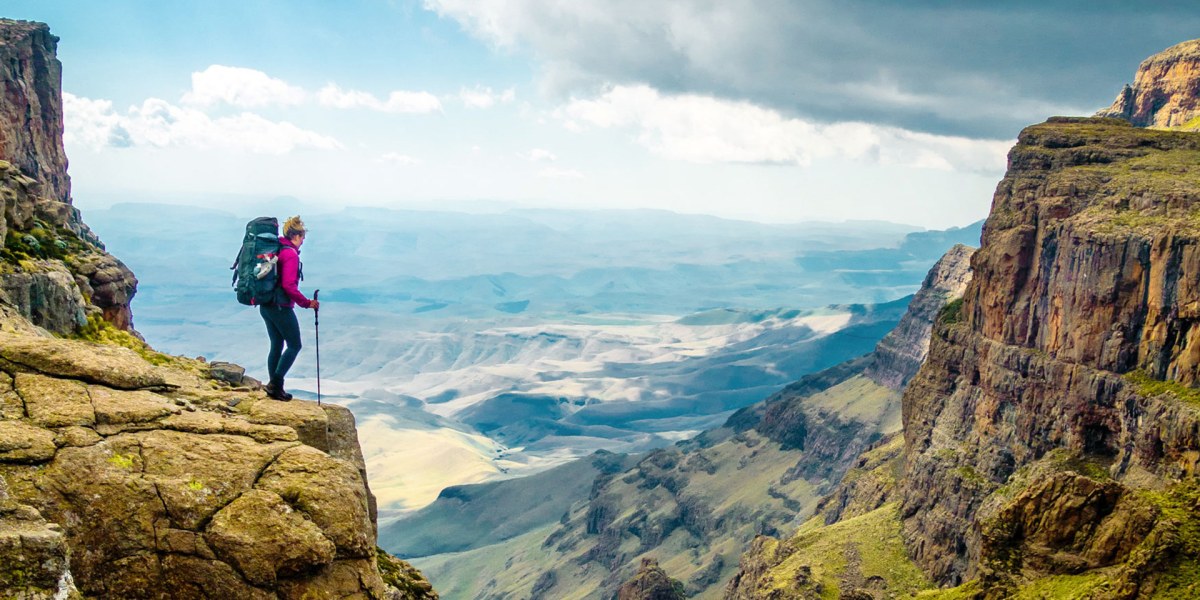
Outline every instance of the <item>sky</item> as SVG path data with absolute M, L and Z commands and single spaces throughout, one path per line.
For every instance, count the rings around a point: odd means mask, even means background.
M 1021 128 L 1057 114 L 1086 115 L 1108 106 L 1143 58 L 1200 33 L 1200 9 L 1192 3 L 764 0 L 210 0 L 203 2 L 5 0 L 0 16 L 46 22 L 60 39 L 67 149 L 75 204 L 84 209 L 130 200 L 225 206 L 285 196 L 316 206 L 654 208 L 776 223 L 870 218 L 935 228 L 964 225 L 985 217 L 1008 151 Z

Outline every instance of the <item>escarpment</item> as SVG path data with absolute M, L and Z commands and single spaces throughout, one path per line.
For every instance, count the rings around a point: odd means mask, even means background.
M 906 464 L 901 512 L 913 557 L 939 582 L 955 583 L 976 577 L 1070 573 L 1122 563 L 1147 539 L 1155 520 L 1130 516 L 1153 509 L 1135 501 L 1141 490 L 1168 488 L 1193 479 L 1200 450 L 1200 408 L 1193 399 L 1200 365 L 1200 327 L 1196 327 L 1200 290 L 1196 280 L 1200 180 L 1196 173 L 1200 135 L 1137 129 L 1123 122 L 1103 119 L 1054 119 L 1025 130 L 1009 157 L 1009 172 L 999 185 L 980 249 L 972 260 L 976 275 L 956 313 L 946 315 L 936 328 L 928 360 L 904 396 Z M 1020 525 L 1029 515 L 1059 504 L 1082 504 L 1060 520 Z M 1027 475 L 1030 470 L 1049 474 L 1065 470 L 1093 480 L 1091 484 L 1069 477 L 1053 485 Z M 1054 549 L 1058 562 L 1034 557 Z M 1090 532 L 1075 526 L 1078 520 L 1098 528 Z M 1103 522 L 1111 517 L 1120 522 L 1116 531 Z M 1141 580 L 1122 582 L 1136 591 Z M 1081 465 L 1052 458 L 1061 454 Z
M 726 591 L 729 598 L 846 596 L 880 598 L 921 592 L 921 598 L 1194 598 L 1200 566 L 1200 371 L 1200 170 L 1200 134 L 1165 129 L 1177 125 L 1178 115 L 1161 122 L 1131 118 L 1135 111 L 1113 118 L 1055 118 L 1024 130 L 1009 155 L 1009 170 L 999 184 L 964 296 L 938 313 L 926 361 L 903 393 L 903 434 L 866 451 L 822 506 L 822 520 L 814 519 L 788 541 L 759 540 Z M 1171 90 L 1150 103 L 1174 116 L 1195 105 L 1196 85 L 1176 85 L 1198 44 L 1189 41 L 1143 63 L 1137 81 Z M 837 561 L 811 549 L 843 540 Z M 882 566 L 853 558 L 889 556 Z M 1158 128 L 1136 128 L 1128 120 Z
M 420 573 L 376 548 L 375 510 L 352 414 L 340 406 L 271 401 L 239 367 L 158 354 L 135 334 L 129 306 L 137 281 L 121 262 L 106 253 L 70 203 L 70 187 L 62 145 L 62 121 L 56 41 L 44 24 L 0 20 L 0 201 L 3 205 L 0 229 L 6 243 L 0 253 L 0 597 L 28 599 L 71 598 L 437 598 Z

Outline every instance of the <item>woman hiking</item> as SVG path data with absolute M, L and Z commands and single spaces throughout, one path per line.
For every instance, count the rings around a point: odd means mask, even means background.
M 278 270 L 281 290 L 273 304 L 260 305 L 259 312 L 265 322 L 271 345 L 267 361 L 269 380 L 265 390 L 270 398 L 283 401 L 292 400 L 292 395 L 284 390 L 284 378 L 294 362 L 302 346 L 298 321 L 293 308 L 297 304 L 304 308 L 319 309 L 319 302 L 315 299 L 311 300 L 298 290 L 298 283 L 301 277 L 301 264 L 299 258 L 299 248 L 303 245 L 306 234 L 305 225 L 298 215 L 286 220 L 283 227 L 284 235 L 278 239 L 282 246 L 278 255 Z

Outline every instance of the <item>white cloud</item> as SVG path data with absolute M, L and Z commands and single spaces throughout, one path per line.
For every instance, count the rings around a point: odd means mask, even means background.
M 554 154 L 546 150 L 538 148 L 534 148 L 527 154 L 522 156 L 532 162 L 553 162 L 557 160 L 557 156 Z
M 241 108 L 260 108 L 270 106 L 287 106 L 298 105 L 304 102 L 307 95 L 304 90 L 254 69 L 216 65 L 212 65 L 203 71 L 192 73 L 192 89 L 181 98 L 184 105 L 206 107 L 222 103 Z
M 113 110 L 111 100 L 94 100 L 63 92 L 64 129 L 64 144 L 68 146 L 78 145 L 93 148 L 108 146 L 129 146 L 128 135 L 121 126 L 121 119 Z
M 344 90 L 331 82 L 317 92 L 318 103 L 322 106 L 344 109 L 362 108 L 391 113 L 424 113 L 440 111 L 443 107 L 437 97 L 427 92 L 417 92 L 397 90 L 390 93 L 385 101 L 368 92 L 353 90 Z
M 378 161 L 387 164 L 399 166 L 404 166 L 417 165 L 423 163 L 420 160 L 410 156 L 394 152 L 388 152 L 379 157 Z
M 65 143 L 82 145 L 92 148 L 138 146 L 236 150 L 267 154 L 283 154 L 298 148 L 337 149 L 343 146 L 334 138 L 301 128 L 289 122 L 269 120 L 257 114 L 247 112 L 215 119 L 195 108 L 177 106 L 161 99 L 151 98 L 121 114 L 115 111 L 108 100 L 93 100 L 64 93 Z
M 755 104 L 823 121 L 858 119 L 919 131 L 990 137 L 1007 136 L 1052 114 L 1089 114 L 1107 103 L 1147 51 L 1196 30 L 1196 11 L 1179 11 L 1175 3 L 1090 3 L 1123 5 L 1117 8 L 1067 7 L 1062 3 L 946 2 L 843 3 L 819 0 L 424 0 L 425 8 L 454 21 L 473 36 L 495 46 L 530 56 L 537 62 L 543 88 L 557 95 L 585 94 L 603 84 L 645 84 L 655 88 L 750 100 Z M 1095 32 L 1117 27 L 1128 34 L 1108 44 L 1096 41 Z
M 537 175 L 542 178 L 566 180 L 581 179 L 585 176 L 581 172 L 575 169 L 568 169 L 551 167 L 547 167 L 540 170 Z
M 784 116 L 777 112 L 748 103 L 695 95 L 666 96 L 646 86 L 616 86 L 595 99 L 571 101 L 554 113 L 568 130 L 581 131 L 589 127 L 628 129 L 635 132 L 637 141 L 656 154 L 672 159 L 698 163 L 769 163 L 807 165 L 814 159 L 836 157 L 865 160 L 882 164 L 967 171 L 1002 171 L 1011 142 L 936 135 L 865 123 L 851 122 L 824 125 Z
M 502 92 L 495 92 L 489 87 L 482 87 L 478 86 L 472 90 L 462 89 L 459 94 L 460 99 L 466 107 L 484 109 L 489 108 L 498 103 L 509 103 L 515 101 L 515 90 L 510 88 Z

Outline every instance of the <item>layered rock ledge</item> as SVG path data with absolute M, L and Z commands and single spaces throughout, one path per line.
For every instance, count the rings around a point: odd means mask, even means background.
M 213 378 L 204 362 L 113 346 L 15 333 L 0 333 L 0 556 L 10 552 L 0 567 L 0 594 L 24 589 L 27 597 L 50 597 L 74 585 L 87 597 L 156 598 L 347 598 L 436 597 L 425 583 L 426 595 L 403 594 L 383 583 L 377 561 L 374 506 L 352 416 L 345 408 L 302 401 L 278 402 L 249 387 L 235 387 Z

